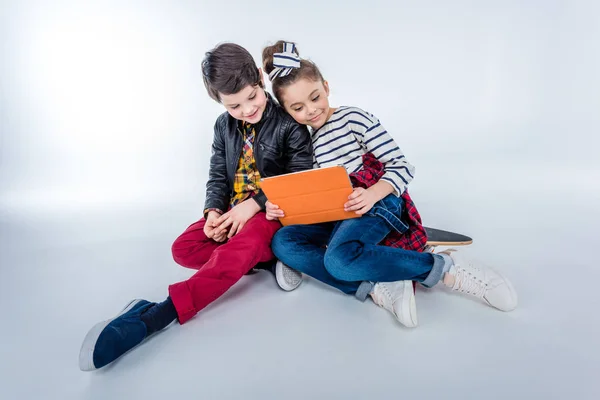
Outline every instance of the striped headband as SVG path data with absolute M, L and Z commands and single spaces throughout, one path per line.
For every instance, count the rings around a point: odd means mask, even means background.
M 295 48 L 295 44 L 286 42 L 284 44 L 284 48 L 282 53 L 275 53 L 273 56 L 273 64 L 274 68 L 269 75 L 270 82 L 271 80 L 272 82 L 275 78 L 287 76 L 293 69 L 300 68 L 300 57 L 294 52 Z

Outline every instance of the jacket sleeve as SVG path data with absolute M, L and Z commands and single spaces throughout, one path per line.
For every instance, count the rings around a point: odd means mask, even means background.
M 287 155 L 287 162 L 284 173 L 290 173 L 313 168 L 313 154 L 312 141 L 309 133 L 306 127 L 293 121 L 288 124 L 283 133 L 284 139 L 284 151 Z M 265 193 L 261 189 L 258 194 L 252 197 L 264 212 L 266 207 L 265 204 L 267 200 Z
M 210 160 L 209 176 L 206 187 L 206 196 L 204 209 L 215 208 L 224 212 L 228 211 L 228 204 L 230 200 L 230 189 L 227 174 L 226 162 L 225 145 L 221 131 L 219 120 L 214 125 L 214 135 L 212 147 L 212 152 Z

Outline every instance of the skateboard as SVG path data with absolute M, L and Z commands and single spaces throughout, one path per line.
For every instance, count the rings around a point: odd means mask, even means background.
M 464 246 L 472 244 L 473 240 L 469 237 L 465 235 L 453 232 L 438 229 L 429 227 L 424 227 L 427 233 L 428 239 L 424 251 L 434 252 L 435 248 L 439 246 Z

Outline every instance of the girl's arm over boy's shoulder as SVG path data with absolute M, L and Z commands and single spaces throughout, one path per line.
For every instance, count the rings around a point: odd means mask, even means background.
M 311 169 L 313 168 L 314 157 L 311 136 L 305 125 L 301 125 L 296 122 L 290 117 L 291 122 L 286 137 L 287 166 L 286 167 L 287 172 L 294 172 Z
M 392 185 L 396 196 L 400 196 L 406 189 L 408 185 L 413 179 L 415 169 L 413 165 L 409 163 L 404 155 L 395 141 L 375 116 L 358 108 L 354 108 L 361 113 L 361 124 L 357 124 L 352 128 L 358 133 L 357 138 L 361 143 L 367 152 L 371 153 L 384 165 L 385 173 L 381 179 Z

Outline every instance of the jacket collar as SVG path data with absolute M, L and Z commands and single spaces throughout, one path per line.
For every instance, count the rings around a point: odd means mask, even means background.
M 265 110 L 261 119 L 261 123 L 265 118 L 269 118 L 272 117 L 275 111 L 276 106 L 277 108 L 277 104 L 276 102 L 272 97 L 270 93 L 266 92 L 266 89 L 265 92 L 267 99 L 267 104 Z

